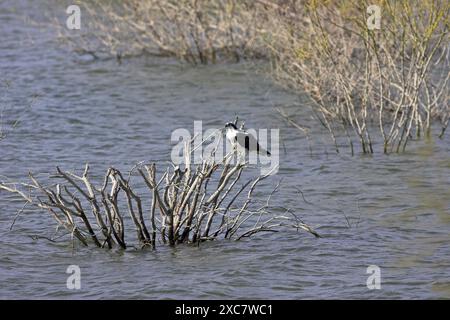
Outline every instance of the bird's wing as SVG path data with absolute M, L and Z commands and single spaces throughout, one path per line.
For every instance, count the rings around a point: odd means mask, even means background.
M 260 153 L 270 155 L 270 153 L 260 146 L 257 140 L 253 135 L 248 133 L 248 132 L 241 131 L 237 133 L 236 138 L 237 143 L 242 147 L 243 147 L 247 150 L 252 151 L 256 151 Z
M 236 133 L 235 140 L 241 147 L 246 148 L 247 150 L 250 144 L 250 140 L 252 136 L 247 133 L 248 132 L 243 131 L 239 131 Z M 252 142 L 253 144 L 253 141 Z

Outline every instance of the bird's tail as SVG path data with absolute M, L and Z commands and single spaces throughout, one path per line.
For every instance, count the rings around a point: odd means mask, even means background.
M 271 156 L 271 153 L 263 148 L 259 146 L 261 145 L 257 144 L 257 152 L 260 154 L 264 154 L 264 152 L 267 156 Z

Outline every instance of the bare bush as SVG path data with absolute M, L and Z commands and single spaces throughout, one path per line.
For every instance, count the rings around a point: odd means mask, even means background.
M 431 134 L 432 122 L 441 123 L 440 138 L 444 136 L 450 117 L 449 99 L 450 55 L 449 21 L 450 3 L 444 0 L 390 0 L 377 2 L 345 0 L 332 1 L 302 0 L 295 1 L 275 0 L 240 1 L 236 0 L 217 1 L 197 0 L 170 1 L 149 0 L 130 0 L 121 2 L 88 2 L 84 4 L 87 15 L 83 20 L 85 25 L 81 33 L 70 33 L 60 26 L 61 39 L 69 42 L 79 52 L 92 54 L 95 58 L 102 53 L 121 59 L 125 56 L 146 53 L 174 56 L 194 64 L 204 64 L 250 57 L 265 57 L 271 62 L 274 79 L 279 83 L 301 94 L 306 93 L 311 99 L 311 108 L 321 123 L 331 135 L 337 151 L 345 143 L 354 154 L 354 146 L 359 144 L 364 153 L 374 153 L 374 139 L 381 142 L 383 152 L 404 151 L 409 141 Z M 381 9 L 381 29 L 369 30 L 367 7 L 377 3 Z
M 449 22 L 450 2 L 431 0 L 427 1 L 384 1 L 379 3 L 382 15 L 381 29 L 369 30 L 367 23 L 367 8 L 372 4 L 367 1 L 335 1 L 331 2 L 311 1 L 272 3 L 273 18 L 278 22 L 266 38 L 273 55 L 273 71 L 276 79 L 286 86 L 308 94 L 320 121 L 331 134 L 338 151 L 337 130 L 344 131 L 353 154 L 353 136 L 349 130 L 353 131 L 365 153 L 373 153 L 372 131 L 378 126 L 383 142 L 383 151 L 403 151 L 411 138 L 430 134 L 432 118 L 442 122 L 441 137 L 448 125 L 449 113 L 449 83 L 450 71 Z
M 224 1 L 196 0 L 170 1 L 150 0 L 130 0 L 121 2 L 110 2 L 90 1 L 83 3 L 84 14 L 82 31 L 75 34 L 70 32 L 58 23 L 60 39 L 68 43 L 77 51 L 81 53 L 89 53 L 96 57 L 102 54 L 111 55 L 118 57 L 139 55 L 145 53 L 161 55 L 174 56 L 194 64 L 201 64 L 214 63 L 219 60 L 230 60 L 239 61 L 241 58 L 261 54 L 262 50 L 255 51 L 258 30 L 262 20 L 254 8 L 254 2 L 247 1 L 228 0 Z
M 271 214 L 270 199 L 278 189 L 278 184 L 260 207 L 253 198 L 254 189 L 269 175 L 259 176 L 240 184 L 242 172 L 248 165 L 239 161 L 233 165 L 228 154 L 221 163 L 215 163 L 213 158 L 195 166 L 191 164 L 191 152 L 186 151 L 184 168 L 171 166 L 158 178 L 155 164 L 134 166 L 127 178 L 116 168 L 109 168 L 104 177 L 102 185 L 96 186 L 91 182 L 88 164 L 81 176 L 57 168 L 56 174 L 50 177 L 59 181 L 48 185 L 41 184 L 30 172 L 31 183 L 13 183 L 5 181 L 0 183 L 0 188 L 18 195 L 28 204 L 48 211 L 58 224 L 66 229 L 73 239 L 77 239 L 85 246 L 92 242 L 99 247 L 120 247 L 124 249 L 130 246 L 128 230 L 134 226 L 139 246 L 155 248 L 158 243 L 167 244 L 172 246 L 183 243 L 196 243 L 221 238 L 238 240 L 262 232 L 276 232 L 285 227 L 305 230 L 318 237 L 317 233 L 287 208 L 283 214 Z M 147 197 L 138 194 L 130 181 L 131 173 L 136 170 L 147 188 Z

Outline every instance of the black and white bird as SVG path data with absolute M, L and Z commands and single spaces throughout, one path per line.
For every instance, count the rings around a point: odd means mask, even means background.
M 256 138 L 251 134 L 243 130 L 239 130 L 233 122 L 229 122 L 225 124 L 226 133 L 226 137 L 234 147 L 238 145 L 248 151 L 255 151 L 259 154 L 270 156 L 272 154 L 260 146 Z

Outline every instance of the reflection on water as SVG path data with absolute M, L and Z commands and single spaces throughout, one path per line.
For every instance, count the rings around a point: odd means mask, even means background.
M 20 125 L 0 145 L 0 174 L 15 179 L 24 179 L 29 171 L 40 173 L 52 172 L 56 164 L 68 170 L 81 168 L 88 161 L 95 174 L 101 174 L 110 164 L 125 170 L 140 160 L 167 161 L 170 150 L 170 133 L 180 127 L 192 130 L 194 120 L 202 120 L 205 127 L 219 127 L 238 114 L 250 127 L 279 128 L 282 141 L 279 175 L 261 185 L 259 196 L 264 197 L 282 177 L 283 183 L 274 203 L 292 208 L 307 222 L 315 226 L 324 237 L 316 239 L 305 233 L 292 232 L 263 235 L 239 242 L 221 241 L 203 244 L 199 247 L 184 246 L 173 249 L 163 248 L 157 251 L 108 251 L 91 248 L 72 251 L 70 244 L 35 240 L 30 235 L 52 235 L 54 223 L 46 213 L 27 209 L 10 232 L 11 221 L 22 204 L 0 191 L 0 298 L 377 298 L 450 298 L 450 187 L 450 145 L 446 139 L 413 144 L 406 154 L 363 156 L 335 155 L 326 134 L 314 128 L 313 154 L 310 155 L 307 141 L 275 115 L 272 105 L 288 105 L 297 102 L 297 98 L 276 88 L 259 74 L 249 71 L 249 65 L 231 65 L 191 68 L 166 59 L 143 58 L 125 61 L 120 66 L 114 61 L 84 62 L 57 46 L 51 33 L 27 24 L 20 18 L 24 13 L 39 16 L 40 7 L 32 1 L 8 1 L 0 3 L 0 61 L 1 77 L 12 82 L 5 99 L 19 110 L 27 106 L 34 93 L 40 96 L 31 107 L 21 114 Z M 82 274 L 82 289 L 75 292 L 66 289 L 66 267 L 71 264 L 79 264 Z M 381 267 L 381 290 L 368 290 L 366 268 L 373 264 Z M 300 118 L 307 122 L 309 118 L 306 108 L 298 110 Z

